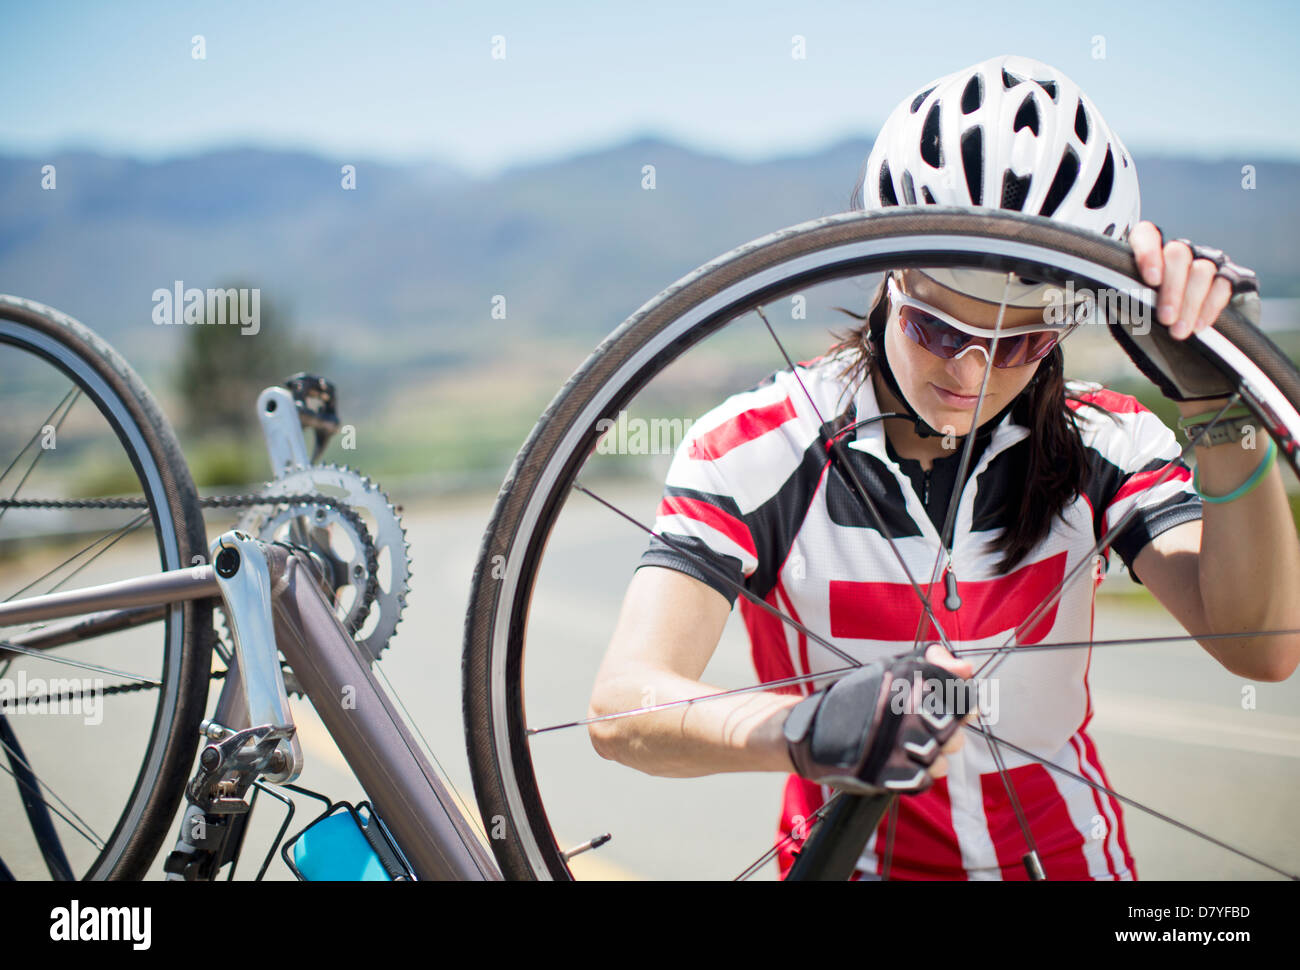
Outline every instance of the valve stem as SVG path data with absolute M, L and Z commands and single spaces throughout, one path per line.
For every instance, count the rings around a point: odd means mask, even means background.
M 605 833 L 581 844 L 562 853 L 563 858 L 566 862 L 575 856 L 592 849 L 599 848 L 608 842 L 613 836 L 609 833 Z

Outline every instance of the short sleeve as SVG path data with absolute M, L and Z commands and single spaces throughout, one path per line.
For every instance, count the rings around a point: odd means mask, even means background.
M 766 596 L 806 511 L 826 456 L 819 442 L 820 421 L 813 406 L 800 410 L 805 387 L 788 371 L 776 373 L 752 389 L 732 396 L 691 425 L 671 462 L 655 522 L 656 538 L 642 557 L 641 564 L 673 568 L 708 584 L 734 604 L 742 586 L 760 598 Z M 814 389 L 822 386 L 805 371 L 804 377 Z
M 1174 433 L 1151 412 L 1139 405 L 1136 411 L 1120 415 L 1120 430 L 1131 438 L 1127 443 L 1111 449 L 1112 457 L 1119 456 L 1118 474 L 1113 477 L 1114 487 L 1102 511 L 1102 535 L 1117 527 L 1119 531 L 1110 539 L 1110 546 L 1123 561 L 1135 582 L 1142 584 L 1132 565 L 1142 549 L 1160 534 L 1184 523 L 1202 518 L 1203 505 L 1192 484 L 1192 470 L 1183 459 Z
M 706 583 L 734 604 L 739 588 L 758 568 L 758 555 L 755 540 L 741 512 L 733 492 L 714 461 L 701 453 L 689 434 L 675 454 L 669 470 L 654 524 L 655 536 L 640 561 L 640 566 L 660 566 L 676 570 Z

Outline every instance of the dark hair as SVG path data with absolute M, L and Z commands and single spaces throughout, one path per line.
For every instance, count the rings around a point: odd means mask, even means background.
M 1064 522 L 1064 511 L 1087 485 L 1091 473 L 1074 414 L 1066 403 L 1067 397 L 1109 414 L 1105 408 L 1066 392 L 1062 348 L 1058 345 L 1041 362 L 1033 379 L 1014 404 L 1012 418 L 1031 429 L 1026 446 L 1013 449 L 1022 467 L 1009 476 L 1010 487 L 1002 517 L 1007 526 L 994 545 L 1004 556 L 996 568 L 1001 573 L 1009 572 L 1049 533 L 1053 516 L 1060 515 Z M 854 389 L 870 377 L 875 359 L 872 333 L 882 337 L 889 307 L 883 278 L 867 313 L 860 315 L 841 307 L 836 308 L 862 323 L 846 333 L 836 334 L 837 342 L 829 354 L 848 353 L 851 358 L 841 374 Z

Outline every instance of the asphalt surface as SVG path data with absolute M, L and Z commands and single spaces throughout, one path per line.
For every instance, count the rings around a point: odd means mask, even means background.
M 1292 823 L 1300 798 L 1300 676 L 1282 684 L 1248 684 L 1228 673 L 1193 643 L 1098 648 L 1094 651 L 1091 682 L 1096 713 L 1092 733 L 1110 780 L 1118 792 L 1293 872 L 1300 871 L 1300 842 Z M 776 828 L 783 777 L 753 773 L 661 780 L 596 757 L 581 727 L 537 736 L 533 742 L 543 796 L 561 843 L 574 845 L 608 831 L 610 843 L 574 859 L 575 873 L 598 878 L 730 879 L 770 846 Z M 476 814 L 461 721 L 460 660 L 468 585 L 492 499 L 478 496 L 407 507 L 405 518 L 413 555 L 413 592 L 406 615 L 380 665 L 453 785 Z M 551 541 L 536 594 L 525 677 L 530 725 L 561 723 L 581 716 L 624 589 L 645 537 L 584 496 L 574 495 Z M 107 699 L 101 724 L 87 724 L 85 717 L 27 715 L 11 719 L 42 779 L 102 838 L 129 784 L 153 709 L 148 694 Z M 1271 877 L 1269 871 L 1132 807 L 1124 809 L 1131 847 L 1142 879 L 1251 879 Z M 1097 615 L 1096 638 L 1172 635 L 1182 632 L 1163 610 L 1127 593 L 1133 583 L 1122 576 L 1106 579 Z M 365 797 L 308 703 L 293 701 L 308 764 L 299 783 L 339 800 Z M 734 614 L 704 680 L 727 688 L 754 683 L 746 640 Z M 247 879 L 257 870 L 285 814 L 279 805 L 263 798 L 251 824 L 238 877 Z M 147 666 L 148 644 L 127 633 L 64 653 L 128 670 L 134 660 Z M 606 492 L 644 522 L 653 515 L 657 489 L 606 488 Z M 5 843 L 4 861 L 20 876 L 38 876 L 42 867 L 33 845 Z M 84 579 L 96 583 L 148 559 L 137 551 L 97 565 Z M 11 779 L 0 777 L 0 817 L 25 826 Z M 92 850 L 62 819 L 57 824 L 75 862 Z M 314 802 L 301 798 L 290 836 L 319 810 Z M 30 675 L 54 672 L 48 661 L 23 661 Z M 277 858 L 266 878 L 293 878 Z M 1253 687 L 1253 707 L 1243 704 L 1243 689 Z M 775 878 L 771 863 L 757 877 Z

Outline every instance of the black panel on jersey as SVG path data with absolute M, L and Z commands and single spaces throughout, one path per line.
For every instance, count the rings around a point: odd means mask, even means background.
M 758 564 L 755 573 L 745 580 L 742 573 L 740 559 L 714 552 L 704 541 L 671 535 L 674 542 L 689 549 L 697 558 L 685 555 L 654 538 L 640 565 L 661 565 L 676 569 L 707 583 L 734 604 L 739 592 L 700 565 L 698 558 L 704 559 L 737 583 L 741 582 L 761 599 L 765 599 L 777 583 L 779 572 L 804 521 L 829 457 L 821 438 L 813 441 L 806 450 L 799 465 L 771 497 L 756 509 L 743 516 L 734 498 L 673 486 L 665 488 L 665 495 L 697 499 L 722 510 L 745 524 L 755 542 Z
M 799 465 L 773 496 L 743 519 L 760 544 L 757 570 L 749 580 L 748 587 L 761 598 L 765 598 L 774 587 L 794 541 L 803 524 L 826 465 L 830 459 L 820 436 L 806 449 Z M 828 474 L 832 479 L 836 476 L 833 471 Z
M 1018 511 L 1020 497 L 1026 477 L 1030 443 L 1028 439 L 1022 439 L 991 458 L 989 465 L 976 477 L 976 489 L 972 512 L 971 532 L 985 532 L 1012 527 Z
M 890 534 L 894 537 L 918 536 L 923 533 L 907 512 L 905 499 L 901 487 L 892 471 L 876 456 L 846 447 L 844 451 L 852 468 L 876 506 Z M 861 499 L 847 474 L 836 470 L 828 476 L 825 500 L 829 517 L 834 524 L 844 527 L 878 530 L 874 519 Z
M 929 475 L 928 502 L 925 487 L 926 472 L 919 461 L 901 457 L 887 439 L 887 453 L 907 476 L 936 530 L 942 532 L 949 504 L 960 491 L 956 481 L 965 445 L 964 438 L 950 454 L 933 459 Z M 975 439 L 967 469 L 967 482 L 978 463 L 991 437 L 987 434 L 978 434 Z

